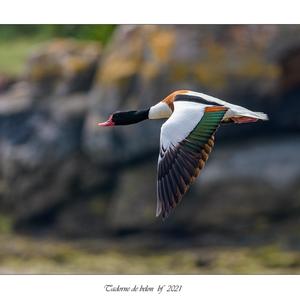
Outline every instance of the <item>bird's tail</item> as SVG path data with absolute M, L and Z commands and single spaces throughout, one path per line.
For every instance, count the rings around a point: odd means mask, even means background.
M 257 122 L 255 121 L 261 120 L 265 121 L 269 119 L 267 115 L 267 114 L 260 112 L 252 112 L 251 110 L 251 113 L 245 113 L 245 114 L 233 117 L 230 119 L 235 123 L 246 123 Z
M 230 109 L 227 112 L 224 117 L 223 121 L 224 123 L 229 122 L 240 123 L 244 123 L 255 122 L 259 120 L 267 121 L 269 119 L 267 114 L 266 114 L 262 112 L 255 112 L 239 106 L 235 106 Z
M 268 115 L 262 112 L 253 112 L 253 116 L 258 119 L 260 120 L 264 120 L 265 121 L 269 120 L 269 119 Z

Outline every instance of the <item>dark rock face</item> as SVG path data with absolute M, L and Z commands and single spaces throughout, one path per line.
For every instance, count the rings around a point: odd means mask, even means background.
M 44 227 L 67 236 L 83 236 L 128 232 L 150 232 L 177 233 L 181 231 L 196 235 L 218 234 L 222 240 L 236 235 L 241 239 L 271 236 L 283 231 L 288 235 L 290 226 L 299 216 L 299 189 L 297 185 L 300 176 L 299 149 L 299 115 L 300 75 L 299 71 L 300 26 L 210 26 L 120 26 L 103 52 L 95 44 L 83 45 L 68 41 L 57 41 L 43 48 L 30 58 L 24 82 L 13 85 L 0 95 L 0 206 L 3 211 L 11 211 L 18 229 L 26 227 Z M 107 119 L 110 114 L 118 110 L 136 110 L 151 106 L 175 89 L 190 89 L 205 92 L 251 109 L 268 113 L 271 120 L 267 123 L 223 126 L 217 133 L 216 146 L 203 172 L 173 215 L 163 223 L 155 217 L 156 193 L 156 167 L 161 121 L 147 121 L 131 126 L 112 128 L 99 128 L 96 123 Z M 203 237 L 204 243 L 212 241 Z
M 76 92 L 86 92 L 90 90 L 97 67 L 100 56 L 101 48 L 98 43 L 81 43 L 70 40 L 57 40 L 46 44 L 33 54 L 29 59 L 26 68 L 25 78 L 31 83 L 31 88 L 32 96 L 37 98 L 44 97 L 45 94 L 50 95 L 65 95 Z
M 56 41 L 39 51 L 30 58 L 24 82 L 17 83 L 5 93 L 0 96 L 0 153 L 1 165 L 0 169 L 1 193 L 1 210 L 10 212 L 15 220 L 16 228 L 22 229 L 27 225 L 39 227 L 47 226 L 55 220 L 57 211 L 65 207 L 69 202 L 76 203 L 79 197 L 84 197 L 88 194 L 97 194 L 106 180 L 106 176 L 90 160 L 82 151 L 82 129 L 88 106 L 88 95 L 82 92 L 89 88 L 93 81 L 90 70 L 97 67 L 99 51 L 95 45 L 84 45 L 69 41 Z M 61 71 L 51 79 L 52 74 L 48 69 L 54 67 Z M 72 62 L 81 63 L 82 69 L 72 69 Z M 86 85 L 85 89 L 76 83 L 77 79 Z M 49 89 L 44 86 L 45 81 L 49 85 Z

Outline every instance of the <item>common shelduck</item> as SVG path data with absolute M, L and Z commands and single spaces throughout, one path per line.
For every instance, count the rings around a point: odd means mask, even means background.
M 222 123 L 242 123 L 255 122 L 258 120 L 268 120 L 268 116 L 261 112 L 254 112 L 243 107 L 229 103 L 214 97 L 201 93 L 188 90 L 178 90 L 169 95 L 157 104 L 145 110 L 120 112 L 113 113 L 106 122 L 98 123 L 99 126 L 113 126 L 134 124 L 147 119 L 169 119 L 161 126 L 160 145 L 158 164 L 157 191 L 157 203 L 156 216 L 162 215 L 163 218 L 167 217 L 171 210 L 175 208 L 189 188 L 204 166 L 214 145 L 214 136 L 217 129 Z

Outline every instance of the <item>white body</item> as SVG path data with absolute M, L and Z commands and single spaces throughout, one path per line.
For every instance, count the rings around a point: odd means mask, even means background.
M 173 101 L 174 108 L 173 112 L 166 102 L 160 102 L 149 109 L 149 119 L 156 119 L 169 118 L 162 126 L 161 131 L 160 143 L 163 148 L 167 149 L 171 146 L 176 146 L 181 141 L 186 138 L 199 122 L 204 114 L 205 107 L 213 106 L 215 103 L 229 108 L 225 114 L 223 120 L 229 119 L 233 117 L 248 117 L 263 120 L 267 120 L 268 116 L 261 112 L 255 112 L 240 106 L 232 104 L 217 98 L 202 93 L 191 91 L 189 91 L 185 94 L 192 96 L 200 97 L 206 101 L 207 101 L 207 105 L 200 103 L 184 101 Z
M 181 141 L 188 136 L 190 132 L 194 129 L 201 119 L 204 113 L 205 105 L 199 103 L 189 102 L 183 102 L 179 101 L 174 103 L 174 111 L 167 121 L 162 125 L 161 130 L 161 139 L 160 141 L 162 146 L 166 149 L 171 145 L 175 146 Z

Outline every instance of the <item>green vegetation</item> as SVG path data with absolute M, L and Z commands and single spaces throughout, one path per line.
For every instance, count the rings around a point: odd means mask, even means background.
M 20 74 L 23 70 L 26 59 L 33 50 L 39 45 L 39 41 L 32 38 L 24 39 L 19 38 L 15 40 L 10 39 L 6 42 L 2 41 L 0 43 L 0 75 L 2 74 L 10 76 L 16 76 Z
M 25 39 L 30 38 L 28 39 L 34 38 L 44 40 L 54 38 L 72 38 L 84 40 L 96 40 L 100 41 L 105 44 L 109 39 L 116 26 L 117 25 L 0 25 L 0 42 L 20 38 Z
M 251 248 L 247 247 L 213 247 L 151 250 L 144 247 L 139 247 L 139 241 L 134 239 L 118 241 L 107 240 L 95 241 L 82 240 L 71 243 L 48 239 L 35 239 L 1 234 L 0 239 L 0 274 L 9 273 L 53 274 L 57 273 L 76 274 L 82 273 L 87 274 L 213 274 L 300 274 L 300 255 L 299 251 L 284 250 L 279 245 L 259 246 Z
M 111 36 L 116 26 L 114 25 L 0 25 L 0 75 L 16 76 L 20 74 L 23 69 L 26 59 L 30 53 L 42 43 L 48 40 L 56 38 L 72 38 L 85 41 L 98 41 L 105 45 Z
M 11 232 L 12 228 L 12 222 L 13 222 L 11 218 L 8 216 L 4 214 L 1 214 L 0 212 L 0 234 L 2 233 L 6 234 Z

